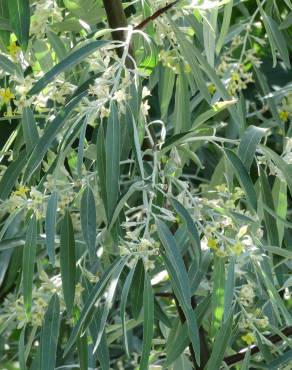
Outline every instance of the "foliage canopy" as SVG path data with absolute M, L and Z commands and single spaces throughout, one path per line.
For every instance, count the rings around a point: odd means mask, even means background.
M 291 62 L 292 38 L 292 4 L 290 0 L 184 0 L 171 3 L 161 0 L 128 1 L 74 0 L 0 0 L 0 101 L 1 105 L 0 170 L 0 362 L 6 368 L 41 370 L 73 368 L 96 369 L 290 369 L 292 356 L 291 277 L 292 250 L 291 215 L 292 177 L 292 85 Z

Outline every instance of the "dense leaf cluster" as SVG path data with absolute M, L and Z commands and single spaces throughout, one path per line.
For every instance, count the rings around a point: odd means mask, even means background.
M 292 356 L 291 276 L 292 258 L 291 207 L 292 185 L 292 85 L 291 62 L 292 38 L 292 4 L 290 0 L 183 0 L 170 3 L 163 0 L 117 2 L 96 0 L 0 0 L 0 161 L 0 368 L 27 370 L 82 369 L 207 369 L 290 369 Z

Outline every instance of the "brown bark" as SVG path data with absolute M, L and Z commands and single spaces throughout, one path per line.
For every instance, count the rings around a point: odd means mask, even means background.
M 121 0 L 103 0 L 104 7 L 106 12 L 107 18 L 109 25 L 112 29 L 121 28 L 126 28 L 128 25 L 126 16 L 124 12 Z M 120 41 L 124 41 L 125 39 L 124 31 L 120 30 L 122 31 L 113 31 L 112 36 L 114 40 Z

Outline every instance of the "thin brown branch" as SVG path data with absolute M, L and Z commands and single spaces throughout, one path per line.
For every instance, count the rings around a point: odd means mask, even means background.
M 228 365 L 232 365 L 243 360 L 248 349 L 247 347 L 239 352 L 233 355 L 224 358 L 224 362 Z M 180 317 L 182 322 L 185 322 L 184 316 L 173 292 L 155 292 L 155 296 L 163 298 L 175 299 L 178 311 Z M 200 339 L 202 348 L 201 351 L 205 353 L 201 353 L 202 356 L 202 360 L 207 361 L 209 357 L 209 351 L 206 340 L 204 331 L 202 334 L 202 328 L 200 328 Z M 274 344 L 279 343 L 282 339 L 281 335 L 275 334 L 274 335 L 266 336 L 267 339 Z M 282 334 L 288 337 L 292 335 L 292 326 L 283 329 Z M 260 350 L 258 346 L 251 347 L 251 355 L 257 354 Z M 194 300 L 193 302 L 194 297 L 192 297 L 192 305 L 194 305 Z M 201 368 L 205 368 L 203 366 L 201 364 Z
M 156 291 L 155 296 L 165 298 L 169 298 L 173 299 L 174 298 L 174 294 L 171 292 L 157 292 Z
M 153 21 L 160 16 L 170 9 L 180 1 L 181 0 L 177 0 L 169 4 L 164 7 L 159 9 L 154 13 L 148 17 L 135 27 L 135 30 L 143 29 L 150 21 Z
M 228 365 L 232 365 L 243 360 L 247 351 L 248 351 L 248 347 L 241 352 L 235 354 L 224 358 L 224 362 Z M 281 336 L 277 334 L 273 334 L 275 335 L 266 336 L 266 340 L 267 339 L 274 344 L 275 344 L 283 340 Z M 285 328 L 281 333 L 288 337 L 292 335 L 292 326 Z M 260 350 L 258 346 L 255 346 L 251 348 L 251 355 L 253 355 L 259 352 Z

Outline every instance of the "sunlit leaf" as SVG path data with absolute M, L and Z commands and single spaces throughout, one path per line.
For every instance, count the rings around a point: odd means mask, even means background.
M 44 317 L 44 322 L 42 328 L 40 340 L 40 368 L 43 370 L 54 370 L 56 365 L 57 344 L 59 335 L 60 315 L 60 305 L 58 295 L 54 294 L 50 301 Z
M 25 243 L 23 255 L 23 294 L 25 309 L 28 316 L 31 308 L 32 298 L 32 294 L 33 280 L 35 260 L 36 255 L 37 239 L 37 223 L 35 215 L 33 215 L 28 226 Z
M 29 0 L 8 0 L 9 17 L 10 25 L 15 33 L 19 42 L 25 51 L 27 48 L 29 38 L 30 18 L 30 5 Z
M 75 243 L 74 236 L 74 232 L 71 217 L 69 211 L 67 210 L 63 219 L 62 223 L 60 245 L 60 262 L 63 294 L 66 306 L 68 313 L 71 313 L 73 306 L 75 294 L 76 265 Z

